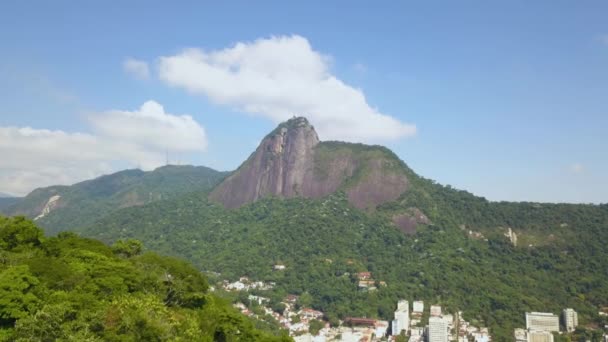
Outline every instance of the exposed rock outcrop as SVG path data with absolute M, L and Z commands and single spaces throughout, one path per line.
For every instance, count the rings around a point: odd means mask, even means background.
M 393 223 L 403 232 L 407 234 L 412 235 L 416 233 L 416 229 L 419 224 L 429 225 L 431 222 L 428 218 L 422 211 L 417 208 L 409 208 L 405 213 L 399 214 L 393 216 Z
M 229 208 L 236 208 L 264 197 L 273 196 L 288 198 L 299 196 L 307 198 L 319 198 L 343 189 L 347 194 L 349 201 L 355 206 L 362 209 L 371 209 L 382 203 L 396 199 L 407 189 L 408 181 L 403 170 L 399 168 L 399 161 L 392 155 L 381 147 L 333 142 L 320 142 L 314 129 L 304 117 L 298 117 L 281 124 L 263 140 L 254 153 L 230 176 L 210 193 L 209 198 L 220 203 Z
M 35 217 L 34 220 L 37 220 L 42 218 L 47 215 L 58 206 L 61 196 L 59 195 L 54 195 L 49 198 L 44 207 L 38 216 Z

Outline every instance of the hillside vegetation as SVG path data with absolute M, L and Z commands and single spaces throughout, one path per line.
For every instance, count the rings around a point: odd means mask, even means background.
M 510 340 L 514 327 L 524 327 L 524 311 L 559 311 L 566 307 L 574 307 L 580 314 L 582 323 L 598 323 L 597 308 L 608 303 L 608 253 L 605 247 L 608 242 L 608 206 L 492 203 L 463 192 L 430 183 L 419 198 L 415 196 L 380 208 L 372 213 L 359 210 L 350 205 L 344 192 L 318 200 L 268 198 L 232 211 L 206 201 L 195 193 L 170 201 L 162 201 L 141 207 L 122 210 L 96 224 L 83 233 L 110 242 L 126 238 L 141 239 L 152 250 L 187 258 L 204 270 L 222 273 L 219 278 L 234 280 L 245 275 L 255 279 L 277 282 L 272 298 L 276 303 L 287 294 L 307 294 L 313 307 L 325 312 L 330 322 L 348 316 L 363 316 L 389 319 L 398 298 L 421 299 L 446 306 L 448 310 L 463 310 L 466 317 L 490 326 L 494 336 L 501 340 Z M 432 224 L 419 226 L 415 235 L 405 235 L 391 223 L 390 218 L 395 212 L 402 212 L 412 204 L 429 211 Z M 524 237 L 530 235 L 543 242 L 553 235 L 552 243 L 540 243 L 536 246 L 513 246 L 502 234 L 505 226 L 511 226 Z M 371 271 L 378 284 L 376 292 L 358 288 L 355 272 Z M 273 271 L 273 264 L 286 264 L 286 271 Z M 471 237 L 470 229 L 480 233 L 482 237 Z
M 136 169 L 123 171 L 75 184 L 71 186 L 54 186 L 37 189 L 18 202 L 5 208 L 2 212 L 8 215 L 24 215 L 36 220 L 38 224 L 44 227 L 47 234 L 55 234 L 61 230 L 75 229 L 89 225 L 112 212 L 122 208 L 141 205 L 164 199 L 170 199 L 184 193 L 195 191 L 208 191 L 224 178 L 226 173 L 203 167 L 169 165 L 147 172 Z M 41 215 L 48 202 L 54 196 L 59 196 L 57 201 L 52 204 L 48 213 Z
M 98 241 L 79 237 L 72 233 L 65 232 L 50 238 L 44 237 L 42 231 L 30 221 L 21 217 L 8 218 L 0 216 L 0 341 L 291 341 L 286 335 L 276 336 L 255 328 L 253 323 L 222 300 L 209 293 L 207 279 L 195 268 L 186 262 L 175 258 L 163 257 L 151 252 L 143 252 L 141 243 L 133 240 L 119 241 L 110 247 Z

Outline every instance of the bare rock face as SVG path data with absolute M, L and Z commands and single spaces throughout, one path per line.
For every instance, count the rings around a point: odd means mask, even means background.
M 393 222 L 400 230 L 406 234 L 411 235 L 415 234 L 417 226 L 421 224 L 427 225 L 431 223 L 427 216 L 418 208 L 408 208 L 405 213 L 398 214 L 393 216 Z
M 307 198 L 317 198 L 326 196 L 340 189 L 346 191 L 350 202 L 355 206 L 362 209 L 372 208 L 387 201 L 395 200 L 407 189 L 408 183 L 404 173 L 394 166 L 395 161 L 377 148 L 363 145 L 331 142 L 327 143 L 320 142 L 314 129 L 304 117 L 298 117 L 281 124 L 262 141 L 260 145 L 244 164 L 210 193 L 209 198 L 214 201 L 222 203 L 226 208 L 236 208 L 267 196 L 274 196 L 288 198 L 299 196 Z
M 210 199 L 223 203 L 227 208 L 234 208 L 270 195 L 289 198 L 301 194 L 304 183 L 312 171 L 313 159 L 313 149 L 319 142 L 317 134 L 305 118 L 295 118 L 281 125 L 264 139 L 254 153 L 237 171 L 222 182 L 210 195 Z

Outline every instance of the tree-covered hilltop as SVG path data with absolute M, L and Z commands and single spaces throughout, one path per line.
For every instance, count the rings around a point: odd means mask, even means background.
M 53 186 L 34 190 L 25 197 L 9 206 L 0 207 L 0 212 L 9 215 L 22 215 L 35 219 L 40 226 L 44 227 L 47 234 L 54 234 L 63 230 L 74 230 L 92 224 L 96 220 L 118 209 L 133 206 L 137 206 L 164 199 L 173 198 L 182 194 L 194 191 L 208 191 L 224 178 L 227 173 L 214 170 L 203 166 L 173 165 L 167 165 L 148 172 L 137 169 L 125 170 L 68 186 Z
M 608 304 L 608 250 L 608 206 L 492 203 L 466 193 L 447 189 L 432 195 L 430 203 L 436 203 L 436 214 L 419 199 L 418 205 L 429 211 L 432 223 L 418 226 L 415 235 L 404 235 L 390 220 L 391 216 L 415 202 L 406 202 L 378 208 L 376 212 L 365 212 L 352 207 L 343 192 L 318 200 L 298 198 L 286 199 L 269 198 L 232 210 L 224 209 L 221 205 L 206 201 L 198 194 L 185 195 L 178 200 L 156 202 L 142 207 L 122 210 L 101 221 L 83 233 L 110 242 L 126 238 L 141 239 L 151 250 L 187 258 L 202 269 L 221 273 L 220 278 L 233 280 L 241 276 L 277 283 L 270 296 L 276 305 L 286 294 L 306 294 L 307 304 L 324 312 L 331 322 L 349 316 L 363 316 L 390 319 L 398 298 L 419 299 L 444 305 L 450 311 L 463 310 L 466 318 L 489 326 L 497 340 L 511 340 L 513 328 L 525 326 L 524 311 L 549 311 L 557 313 L 568 306 L 578 310 L 583 324 L 598 322 L 597 308 Z M 531 247 L 527 244 L 514 247 L 503 234 L 506 226 L 512 227 L 525 240 L 537 242 Z M 370 270 L 377 289 L 371 291 L 359 288 L 355 273 Z M 287 267 L 282 271 L 273 270 L 276 263 Z
M 0 216 L 0 341 L 290 341 L 290 337 L 257 330 L 251 321 L 222 300 L 209 293 L 207 280 L 198 270 L 185 261 L 142 251 L 142 244 L 134 240 L 117 241 L 111 248 L 96 240 L 82 238 L 67 232 L 48 238 L 31 221 L 21 217 L 8 218 Z

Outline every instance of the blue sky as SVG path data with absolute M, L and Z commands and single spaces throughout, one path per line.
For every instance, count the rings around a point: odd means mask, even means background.
M 0 4 L 0 169 L 0 191 L 21 194 L 38 186 L 73 182 L 127 167 L 151 168 L 163 162 L 168 149 L 174 162 L 205 165 L 226 171 L 236 168 L 252 151 L 263 136 L 292 111 L 310 109 L 311 120 L 319 130 L 320 137 L 377 143 L 390 147 L 419 174 L 494 200 L 520 200 L 562 202 L 608 202 L 608 137 L 608 3 L 603 1 L 506 1 L 501 3 L 484 1 L 366 2 L 351 1 L 290 3 L 282 1 L 205 3 L 189 2 L 132 1 L 128 3 L 57 1 L 52 2 L 6 1 Z M 283 97 L 277 95 L 272 79 L 276 73 Z M 207 72 L 224 71 L 229 77 L 212 78 Z M 254 83 L 259 74 L 271 75 L 268 82 Z M 136 66 L 124 65 L 129 58 Z

